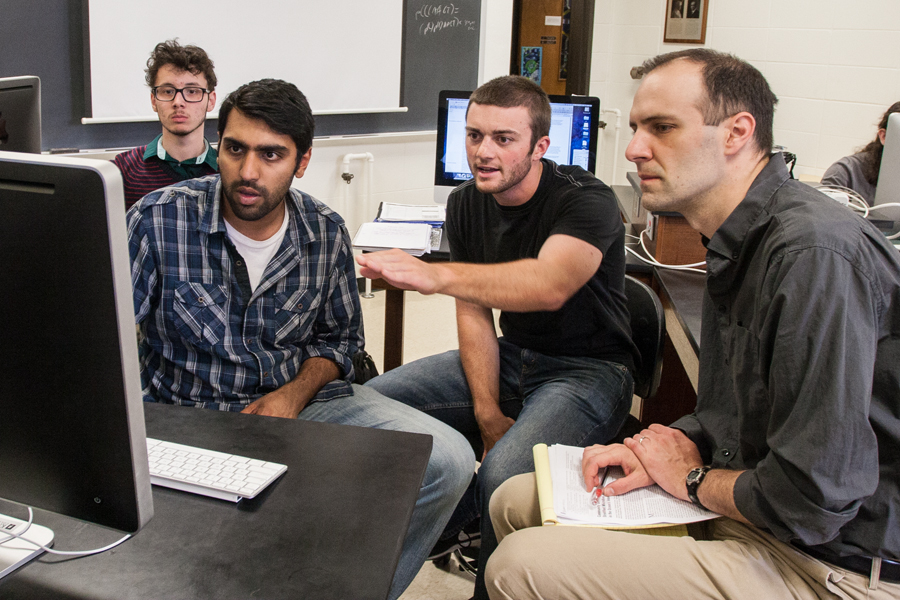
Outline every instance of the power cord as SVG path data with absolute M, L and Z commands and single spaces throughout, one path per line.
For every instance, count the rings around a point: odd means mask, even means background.
M 28 513 L 28 519 L 24 530 L 20 533 L 16 533 L 9 531 L 2 532 L 6 537 L 0 539 L 0 545 L 10 540 L 15 538 L 41 549 L 50 554 L 65 556 L 88 556 L 105 552 L 119 545 L 132 537 L 130 533 L 117 541 L 98 549 L 82 551 L 64 551 L 56 550 L 33 541 L 23 536 L 30 528 L 33 523 L 33 511 L 31 507 L 27 507 Z
M 886 203 L 873 206 L 870 207 L 863 197 L 856 191 L 842 186 L 832 185 L 817 186 L 817 189 L 823 193 L 834 192 L 845 194 L 848 198 L 848 208 L 856 212 L 861 213 L 862 218 L 868 218 L 871 213 L 886 208 L 900 208 L 900 203 Z M 885 235 L 887 239 L 892 240 L 900 238 L 900 230 L 899 232 L 889 235 Z
M 633 255 L 641 261 L 656 267 L 674 270 L 681 270 L 704 274 L 706 270 L 698 268 L 706 265 L 705 261 L 696 263 L 681 265 L 671 265 L 662 263 L 652 258 L 650 253 L 646 246 L 644 233 L 648 230 L 642 230 L 639 236 L 627 235 L 638 240 L 646 256 L 642 256 L 633 249 L 626 245 L 625 250 Z

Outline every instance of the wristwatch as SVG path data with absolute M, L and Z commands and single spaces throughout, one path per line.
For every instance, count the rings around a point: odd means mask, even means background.
M 703 466 L 692 469 L 688 474 L 685 481 L 688 495 L 692 503 L 697 506 L 704 509 L 706 508 L 701 503 L 698 497 L 697 493 L 699 486 L 704 479 L 707 473 L 711 470 L 712 466 Z

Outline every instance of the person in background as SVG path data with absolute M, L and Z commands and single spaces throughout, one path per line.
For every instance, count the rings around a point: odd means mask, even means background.
M 826 170 L 821 180 L 821 185 L 838 186 L 850 189 L 856 192 L 871 206 L 874 201 L 877 183 L 886 136 L 886 131 L 889 115 L 900 111 L 900 102 L 895 102 L 886 110 L 879 123 L 876 137 L 856 153 L 839 159 Z
M 160 188 L 189 179 L 217 173 L 217 152 L 204 137 L 204 124 L 207 114 L 214 109 L 216 102 L 216 77 L 213 63 L 204 50 L 194 45 L 181 46 L 176 39 L 157 44 L 147 61 L 146 82 L 150 89 L 150 99 L 153 110 L 158 113 L 163 132 L 149 143 L 117 155 L 113 161 L 122 173 L 127 209 L 145 195 Z

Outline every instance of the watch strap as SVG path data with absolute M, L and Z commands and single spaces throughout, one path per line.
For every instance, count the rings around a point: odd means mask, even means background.
M 686 485 L 688 496 L 693 504 L 701 508 L 706 509 L 700 501 L 697 493 L 699 486 L 704 479 L 707 473 L 711 470 L 712 466 L 703 466 L 692 469 L 686 477 Z

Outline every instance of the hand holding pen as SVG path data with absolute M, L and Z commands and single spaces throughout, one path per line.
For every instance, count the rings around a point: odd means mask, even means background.
M 648 474 L 641 462 L 633 452 L 620 443 L 606 446 L 597 445 L 586 448 L 583 453 L 582 464 L 582 470 L 586 490 L 592 490 L 592 495 L 597 494 L 608 496 L 618 495 L 637 488 L 649 486 L 655 482 Z M 610 466 L 621 466 L 626 476 L 604 485 L 603 481 L 606 476 L 606 469 Z

